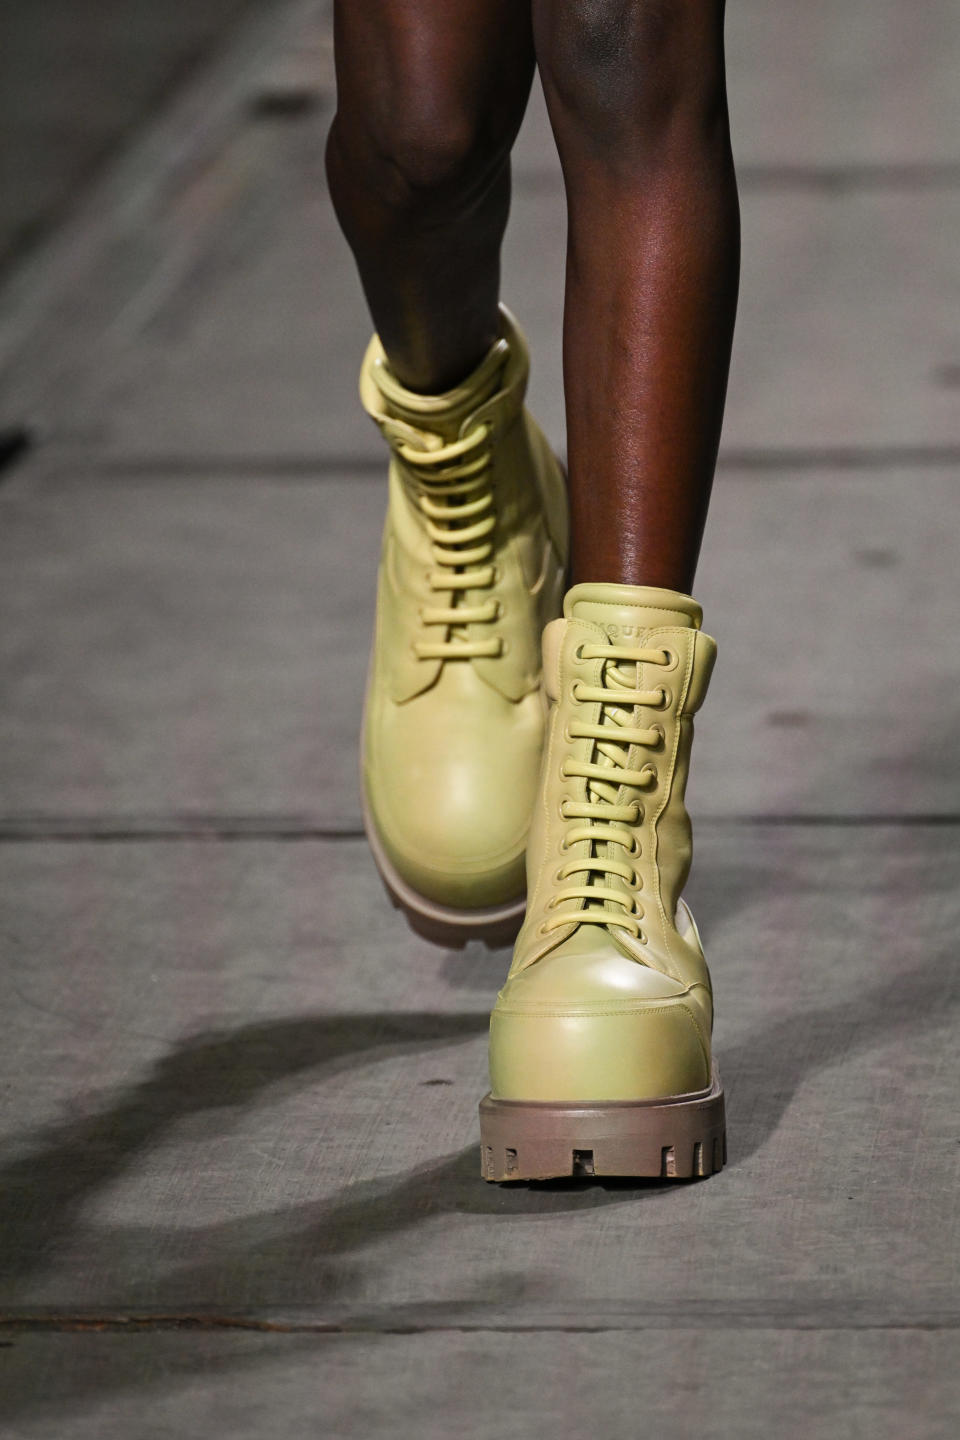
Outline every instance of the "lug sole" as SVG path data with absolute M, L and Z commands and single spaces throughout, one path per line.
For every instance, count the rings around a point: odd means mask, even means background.
M 535 1181 L 562 1178 L 621 1177 L 676 1179 L 703 1178 L 719 1171 L 727 1161 L 724 1098 L 716 1070 L 709 1089 L 698 1093 L 637 1102 L 573 1103 L 500 1100 L 488 1095 L 480 1104 L 481 1176 L 489 1182 Z
M 363 795 L 363 819 L 366 836 L 378 871 L 392 905 L 403 913 L 414 932 L 433 943 L 453 949 L 460 949 L 473 940 L 481 941 L 490 948 L 501 948 L 512 944 L 520 930 L 526 910 L 526 896 L 522 895 L 502 906 L 471 910 L 462 910 L 443 906 L 416 892 L 398 873 L 385 853 Z

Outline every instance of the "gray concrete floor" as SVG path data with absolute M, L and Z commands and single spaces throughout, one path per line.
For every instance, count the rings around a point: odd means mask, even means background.
M 251 8 L 264 0 L 166 0 L 159 6 L 152 0 L 43 0 L 30 4 L 0 0 L 0 271 L 47 233 L 135 125 L 154 110 L 164 94 Z
M 382 502 L 382 455 L 353 395 L 368 319 L 322 188 L 321 146 L 332 94 L 327 5 L 298 0 L 268 37 L 254 25 L 170 107 L 0 300 L 1 420 L 30 424 L 40 443 L 0 484 L 0 992 L 0 1435 L 295 1437 L 767 1436 L 940 1440 L 960 1425 L 958 1246 L 960 683 L 954 518 L 960 466 L 960 89 L 960 17 L 953 2 L 739 0 L 729 15 L 730 80 L 745 213 L 743 300 L 725 440 L 699 587 L 721 662 L 699 729 L 691 794 L 698 848 L 689 894 L 704 930 L 720 1004 L 716 1043 L 729 1095 L 730 1167 L 708 1183 L 488 1188 L 477 1177 L 476 1103 L 485 1086 L 485 1019 L 509 955 L 435 950 L 403 930 L 381 892 L 359 831 L 355 752 Z M 562 444 L 558 349 L 563 255 L 563 194 L 538 97 L 519 144 L 504 291 L 533 340 L 533 406 Z M 256 110 L 250 97 L 283 89 L 316 102 Z

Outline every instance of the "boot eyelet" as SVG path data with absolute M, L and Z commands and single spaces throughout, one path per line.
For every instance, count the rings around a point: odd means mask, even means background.
M 655 724 L 651 727 L 658 737 L 658 746 L 663 746 L 665 742 L 665 732 L 663 726 L 659 724 Z
M 676 669 L 679 663 L 679 657 L 677 653 L 668 648 L 664 648 L 664 653 L 666 657 L 666 662 L 662 668 L 668 671 L 672 671 Z
M 555 871 L 553 879 L 554 883 L 558 884 L 563 882 L 566 877 L 564 872 L 565 867 L 561 866 Z
M 638 931 L 636 939 L 641 946 L 646 946 L 648 943 L 648 939 L 645 932 L 642 929 Z
M 643 888 L 643 879 L 639 872 L 634 871 L 633 880 L 634 887 L 640 892 Z
M 576 662 L 581 663 L 583 659 L 584 642 L 582 642 L 577 644 L 574 651 L 574 658 Z

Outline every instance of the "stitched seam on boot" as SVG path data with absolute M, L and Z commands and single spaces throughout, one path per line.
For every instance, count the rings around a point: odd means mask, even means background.
M 667 917 L 663 902 L 659 859 L 660 841 L 659 824 L 670 800 L 676 774 L 677 760 L 681 741 L 685 702 L 689 692 L 696 647 L 695 634 L 687 659 L 682 692 L 677 703 L 675 734 L 669 769 L 669 776 L 658 811 L 653 819 L 652 830 L 655 842 L 654 871 L 656 878 L 657 901 L 667 958 L 670 968 L 668 972 L 673 978 L 679 979 L 677 960 L 671 944 L 671 933 L 674 929 L 674 922 Z

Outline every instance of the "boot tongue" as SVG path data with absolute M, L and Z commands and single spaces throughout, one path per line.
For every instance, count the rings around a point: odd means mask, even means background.
M 640 632 L 663 627 L 676 627 L 699 629 L 702 621 L 701 606 L 688 595 L 660 588 L 597 583 L 576 585 L 568 591 L 564 601 L 564 618 L 585 620 L 600 625 L 613 643 L 628 643 Z
M 392 416 L 417 429 L 448 442 L 458 438 L 464 421 L 498 391 L 509 352 L 507 341 L 501 337 L 495 342 L 477 368 L 460 384 L 447 391 L 436 394 L 423 394 L 407 389 L 391 373 L 384 358 L 375 362 L 374 378 Z

